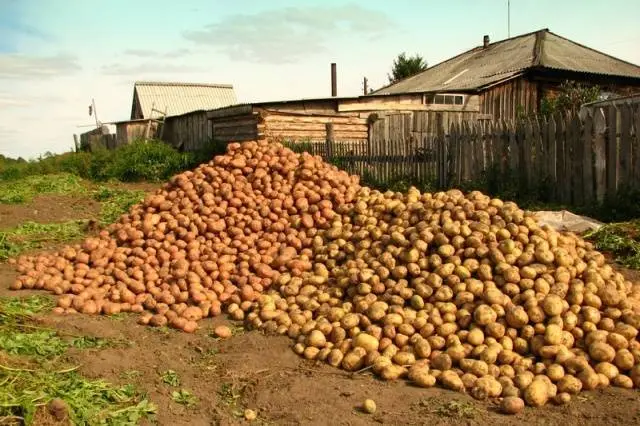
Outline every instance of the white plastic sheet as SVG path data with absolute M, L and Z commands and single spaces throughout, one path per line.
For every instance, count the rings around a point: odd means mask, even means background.
M 596 230 L 603 226 L 603 223 L 589 217 L 577 215 L 566 210 L 562 210 L 560 211 L 541 211 L 535 212 L 535 217 L 539 224 L 544 225 L 549 225 L 550 227 L 559 231 L 568 231 L 578 233 L 582 233 L 586 231 Z

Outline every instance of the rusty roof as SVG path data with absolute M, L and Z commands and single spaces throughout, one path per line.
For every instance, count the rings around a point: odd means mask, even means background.
M 372 95 L 381 95 L 423 92 L 472 91 L 479 90 L 518 76 L 532 68 L 542 68 L 640 79 L 640 66 L 627 62 L 590 48 L 555 34 L 547 29 L 538 31 L 491 43 L 487 47 L 479 46 L 429 68 L 418 74 L 372 92 Z
M 131 118 L 134 118 L 135 102 L 137 98 L 144 118 L 152 118 L 152 112 L 152 108 L 162 111 L 166 110 L 167 116 L 174 116 L 200 110 L 209 110 L 236 104 L 237 100 L 233 86 L 228 84 L 204 84 L 196 83 L 137 81 L 134 86 L 134 105 Z M 153 117 L 158 117 L 160 113 L 154 112 Z

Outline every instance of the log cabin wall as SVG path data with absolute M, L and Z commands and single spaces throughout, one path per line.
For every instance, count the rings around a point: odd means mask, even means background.
M 223 142 L 240 142 L 258 139 L 258 115 L 250 112 L 233 116 L 217 118 L 211 121 L 212 136 L 213 140 Z
M 348 114 L 341 115 L 337 114 L 320 114 L 298 113 L 279 110 L 258 109 L 259 118 L 258 131 L 259 135 L 272 140 L 292 142 L 313 141 L 326 141 L 326 123 L 333 123 L 335 141 L 363 141 L 368 139 L 368 129 L 367 118 L 363 118 L 358 115 Z

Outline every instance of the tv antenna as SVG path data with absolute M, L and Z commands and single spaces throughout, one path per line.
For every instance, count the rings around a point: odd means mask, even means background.
M 508 8 L 508 21 L 507 19 L 508 27 L 508 38 L 510 38 L 510 0 L 507 0 Z

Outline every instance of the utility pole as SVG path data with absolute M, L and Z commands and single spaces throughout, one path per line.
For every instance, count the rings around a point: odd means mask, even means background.
M 368 93 L 368 79 L 365 77 L 364 76 L 363 83 L 364 88 L 363 86 L 364 95 L 367 95 Z

